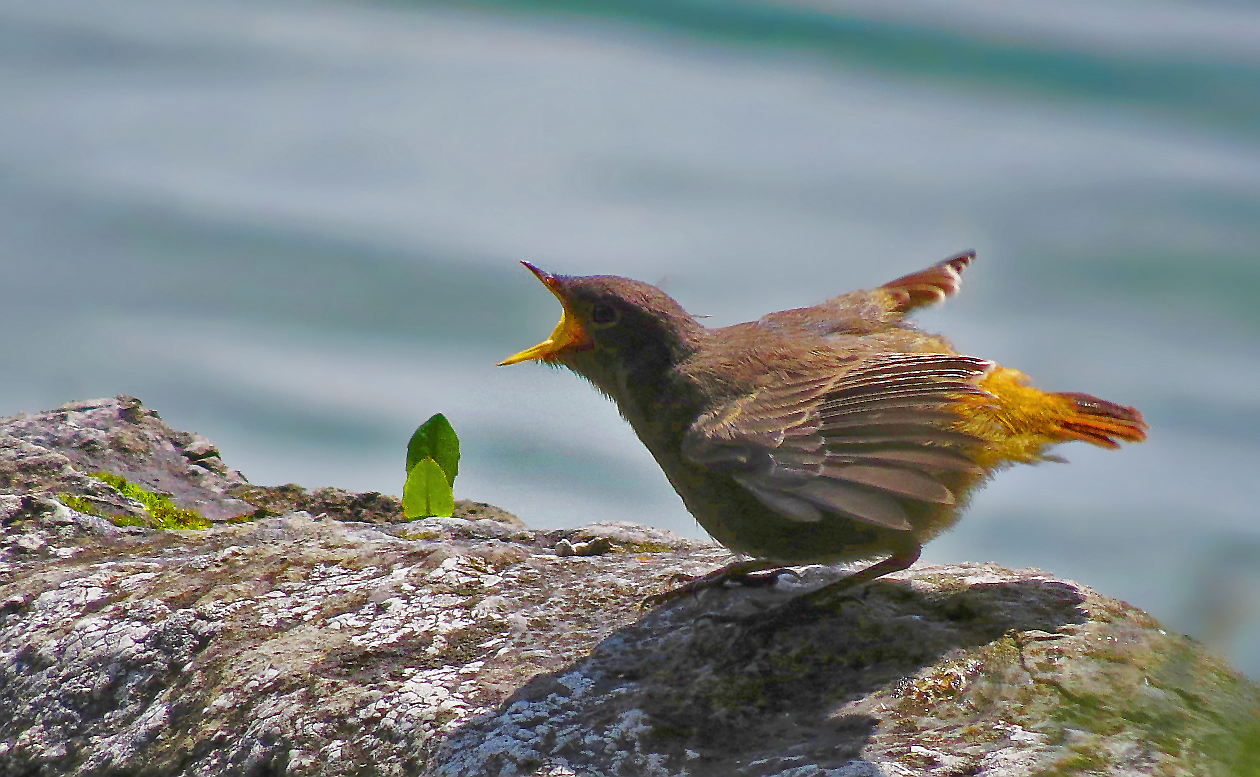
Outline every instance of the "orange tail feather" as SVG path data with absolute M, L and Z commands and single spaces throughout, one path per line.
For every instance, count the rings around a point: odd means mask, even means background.
M 1112 403 L 1084 393 L 1065 392 L 1054 394 L 1075 403 L 1074 411 L 1060 421 L 1061 428 L 1068 436 L 1104 447 L 1119 448 L 1119 442 L 1140 442 L 1146 439 L 1147 424 L 1136 409 Z
M 1139 442 L 1145 439 L 1147 426 L 1137 410 L 1106 401 L 1087 394 L 1044 392 L 1028 384 L 1026 376 L 1016 370 L 996 366 L 979 384 L 987 393 L 958 396 L 960 420 L 953 427 L 982 439 L 987 443 L 972 454 L 977 463 L 984 467 L 994 467 L 1016 462 L 1033 462 L 1047 459 L 1044 452 L 1048 445 L 1077 440 L 1108 448 L 1117 448 L 1120 442 Z

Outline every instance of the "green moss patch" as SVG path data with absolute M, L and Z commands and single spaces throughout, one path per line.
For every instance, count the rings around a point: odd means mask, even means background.
M 153 520 L 150 524 L 133 516 L 122 516 L 105 513 L 88 498 L 69 494 L 58 494 L 59 499 L 71 509 L 105 518 L 118 526 L 149 526 L 153 528 L 179 530 L 210 528 L 211 522 L 194 511 L 179 507 L 167 497 L 142 488 L 120 476 L 104 472 L 97 472 L 90 475 L 107 483 L 121 494 L 140 502 L 149 513 Z
M 60 501 L 68 507 L 80 513 L 95 515 L 100 515 L 92 501 L 84 497 L 66 493 L 58 493 L 57 496 Z

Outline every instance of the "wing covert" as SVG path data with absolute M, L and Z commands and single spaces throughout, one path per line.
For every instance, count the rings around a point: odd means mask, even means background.
M 866 358 L 850 367 L 758 391 L 700 417 L 684 437 L 682 452 L 689 461 L 713 470 L 727 472 L 766 506 L 792 520 L 815 522 L 829 512 L 896 531 L 912 529 L 905 506 L 913 503 L 952 504 L 956 498 L 940 477 L 948 473 L 980 473 L 980 469 L 967 454 L 983 441 L 951 428 L 958 418 L 954 408 L 960 395 L 986 395 L 977 384 L 993 363 L 970 357 L 947 354 L 886 354 Z

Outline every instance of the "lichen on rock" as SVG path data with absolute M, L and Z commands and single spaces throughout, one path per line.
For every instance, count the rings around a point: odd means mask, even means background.
M 136 399 L 86 402 L 0 423 L 0 775 L 221 775 L 748 775 L 757 777 L 1155 775 L 1255 776 L 1260 768 L 1260 688 L 1183 636 L 1169 633 L 1146 614 L 1084 587 L 1034 570 L 1012 571 L 989 565 L 921 566 L 871 584 L 813 617 L 779 622 L 760 617 L 796 593 L 833 579 L 844 570 L 811 566 L 768 587 L 715 589 L 644 613 L 643 597 L 730 560 L 722 548 L 629 524 L 595 524 L 579 529 L 537 531 L 490 506 L 471 503 L 461 516 L 404 522 L 392 496 L 297 487 L 256 487 L 221 463 L 208 440 L 169 429 Z M 57 494 L 112 498 L 90 471 L 123 475 L 216 519 L 197 533 L 120 526 L 67 505 Z

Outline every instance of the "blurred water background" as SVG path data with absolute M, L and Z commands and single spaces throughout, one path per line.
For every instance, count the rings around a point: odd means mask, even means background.
M 461 433 L 464 455 L 456 496 L 495 503 L 542 527 L 618 518 L 702 534 L 613 407 L 577 378 L 534 365 L 495 369 L 496 360 L 543 339 L 558 318 L 558 304 L 516 261 L 564 273 L 616 273 L 656 283 L 714 324 L 730 324 L 890 279 L 972 246 L 980 252 L 957 299 L 919 318 L 966 351 L 1027 371 L 1045 389 L 1084 391 L 1141 408 L 1152 425 L 1150 442 L 1111 453 L 1076 444 L 1059 450 L 1073 463 L 1011 470 L 978 495 L 961 526 L 927 548 L 927 561 L 991 560 L 1081 579 L 1205 640 L 1260 677 L 1260 7 L 1250 3 L 1104 0 L 1042 2 L 859 0 L 627 0 L 434 4 L 213 0 L 0 0 L 0 416 L 118 392 L 137 395 L 174 427 L 207 434 L 251 481 L 401 492 L 405 440 L 420 421 L 441 410 Z

